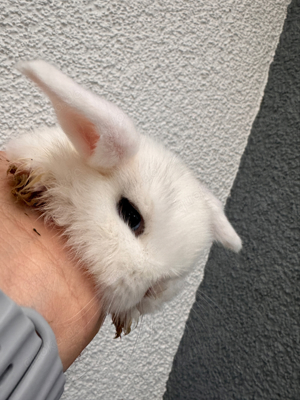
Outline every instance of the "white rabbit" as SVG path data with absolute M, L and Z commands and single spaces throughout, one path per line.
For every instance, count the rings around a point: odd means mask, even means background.
M 5 148 L 15 182 L 14 194 L 31 205 L 37 205 L 45 217 L 64 229 L 69 244 L 80 261 L 84 263 L 96 281 L 106 312 L 111 314 L 117 330 L 116 336 L 129 333 L 132 321 L 138 320 L 139 315 L 155 311 L 164 301 L 169 300 L 178 292 L 182 280 L 194 265 L 200 252 L 215 240 L 237 252 L 241 249 L 241 241 L 224 214 L 221 203 L 205 188 L 197 180 L 180 159 L 155 141 L 138 133 L 130 118 L 114 105 L 81 87 L 54 67 L 43 61 L 21 62 L 17 68 L 37 84 L 49 97 L 56 112 L 60 127 L 42 129 L 11 140 Z

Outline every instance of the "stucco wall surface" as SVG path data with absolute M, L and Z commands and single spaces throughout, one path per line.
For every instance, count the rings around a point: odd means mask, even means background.
M 12 66 L 20 59 L 42 58 L 55 64 L 79 82 L 122 107 L 135 121 L 141 132 L 160 138 L 170 148 L 181 154 L 197 175 L 224 203 L 231 188 L 255 116 L 259 107 L 269 69 L 286 14 L 287 0 L 230 0 L 152 1 L 148 0 L 130 1 L 13 1 L 3 0 L 0 5 L 0 96 L 1 144 L 10 135 L 42 125 L 54 125 L 55 118 L 49 104 L 36 88 L 24 79 Z M 144 318 L 137 330 L 120 341 L 113 341 L 113 330 L 108 321 L 93 342 L 68 372 L 66 390 L 63 399 L 105 399 L 109 400 L 158 399 L 162 397 L 172 362 L 202 275 L 207 255 L 204 255 L 193 274 L 189 278 L 183 293 L 157 315 Z
M 205 276 L 197 292 L 196 299 L 189 316 L 168 382 L 164 400 L 272 400 L 300 400 L 300 297 L 299 293 L 300 271 L 299 255 L 300 251 L 300 161 L 299 157 L 300 137 L 300 0 L 292 0 L 278 47 L 269 72 L 269 77 L 261 107 L 253 126 L 226 208 L 228 216 L 234 220 L 235 227 L 244 240 L 243 248 L 238 257 L 216 245 L 212 247 L 205 270 Z

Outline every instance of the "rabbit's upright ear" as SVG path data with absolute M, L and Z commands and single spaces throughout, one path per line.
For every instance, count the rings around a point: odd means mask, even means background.
M 132 121 L 123 111 L 113 104 L 101 98 L 89 91 L 83 88 L 53 66 L 41 60 L 27 62 L 21 62 L 17 64 L 18 70 L 34 81 L 49 97 L 55 110 L 59 122 L 62 128 L 71 141 L 78 152 L 94 167 L 108 169 L 113 167 L 125 160 L 131 157 L 137 152 L 139 144 L 140 136 L 136 130 Z

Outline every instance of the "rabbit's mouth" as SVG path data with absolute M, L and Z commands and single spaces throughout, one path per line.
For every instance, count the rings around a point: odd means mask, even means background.
M 152 285 L 151 287 L 149 287 L 144 296 L 144 298 L 147 298 L 152 297 L 156 298 L 156 294 L 154 289 Z
M 154 285 L 150 286 L 147 290 L 144 295 L 144 298 L 151 298 L 156 299 L 161 296 L 161 294 L 165 291 L 167 284 L 166 286 L 168 279 L 166 278 L 162 278 L 154 283 Z

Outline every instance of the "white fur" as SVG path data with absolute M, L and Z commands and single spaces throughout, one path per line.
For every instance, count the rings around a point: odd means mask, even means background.
M 138 133 L 130 119 L 117 107 L 82 88 L 55 68 L 42 61 L 21 63 L 19 69 L 32 79 L 46 92 L 53 104 L 62 128 L 45 129 L 24 135 L 9 142 L 6 148 L 8 158 L 13 163 L 24 163 L 29 170 L 38 170 L 43 174 L 39 186 L 47 188 L 43 195 L 46 203 L 42 211 L 59 226 L 64 228 L 71 246 L 93 275 L 98 285 L 100 293 L 108 312 L 119 315 L 121 320 L 129 321 L 141 314 L 155 311 L 162 303 L 175 295 L 183 278 L 191 269 L 202 250 L 216 240 L 237 252 L 241 249 L 241 241 L 224 214 L 220 202 L 204 187 L 197 180 L 179 158 L 151 139 Z M 126 197 L 137 206 L 145 221 L 145 232 L 137 238 L 120 217 L 117 210 L 117 204 L 121 197 Z

